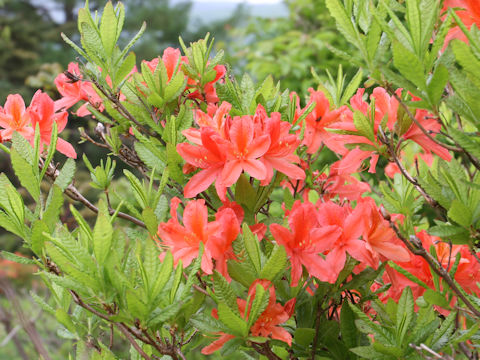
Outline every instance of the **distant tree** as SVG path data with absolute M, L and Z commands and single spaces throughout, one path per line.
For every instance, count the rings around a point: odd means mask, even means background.
M 345 51 L 349 46 L 343 37 L 339 36 L 333 20 L 329 16 L 324 0 L 285 0 L 289 13 L 286 18 L 253 18 L 244 25 L 234 28 L 230 33 L 230 40 L 225 44 L 231 48 L 227 53 L 233 51 L 234 55 L 229 58 L 230 63 L 247 71 L 256 78 L 261 80 L 269 74 L 273 75 L 276 80 L 280 80 L 283 86 L 296 91 L 304 91 L 317 82 L 310 74 L 312 68 L 324 76 L 326 70 L 336 73 L 340 63 L 348 73 L 352 65 L 332 53 L 331 46 Z
M 46 35 L 51 27 L 49 20 L 44 14 L 40 14 L 37 10 L 29 1 L 19 0 L 5 0 L 0 8 L 0 99 L 4 100 L 6 95 L 14 91 L 19 92 L 23 95 L 27 95 L 31 92 L 24 83 L 26 76 L 34 74 L 38 70 L 39 60 L 41 56 L 43 44 L 46 39 Z

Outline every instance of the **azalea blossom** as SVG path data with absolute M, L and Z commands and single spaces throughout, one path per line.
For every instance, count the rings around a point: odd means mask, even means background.
M 325 259 L 326 265 L 329 270 L 324 281 L 335 283 L 339 275 L 345 264 L 347 257 L 347 253 L 358 261 L 373 265 L 374 263 L 371 253 L 367 249 L 365 240 L 360 240 L 360 236 L 365 232 L 365 226 L 363 208 L 359 206 L 352 210 L 349 205 L 341 206 L 330 201 L 318 205 L 318 220 L 321 228 L 334 226 L 338 229 L 335 233 L 330 249 Z
M 364 223 L 362 237 L 366 242 L 366 248 L 371 252 L 373 262 L 370 266 L 377 268 L 379 260 L 390 260 L 402 262 L 406 262 L 410 260 L 410 254 L 398 238 L 385 219 L 384 219 L 372 198 L 366 198 L 361 200 L 357 206 L 363 210 L 363 217 Z
M 336 225 L 320 226 L 319 220 L 317 215 L 318 211 L 312 203 L 300 203 L 298 200 L 294 205 L 288 217 L 288 222 L 290 230 L 278 224 L 270 224 L 270 230 L 277 243 L 285 248 L 286 252 L 289 257 L 291 265 L 291 286 L 297 286 L 303 270 L 304 265 L 309 274 L 318 278 L 323 281 L 330 281 L 334 275 L 328 265 L 320 254 L 331 247 L 343 231 Z
M 450 245 L 439 238 L 435 236 L 429 235 L 425 230 L 417 232 L 416 236 L 421 242 L 424 248 L 430 251 L 430 247 L 434 247 L 439 262 L 448 272 L 455 262 L 457 254 L 461 253 L 461 259 L 457 268 L 454 278 L 462 287 L 468 293 L 480 294 L 480 289 L 477 284 L 480 273 L 480 265 L 472 255 L 467 245 Z M 415 298 L 422 295 L 427 290 L 419 285 L 414 283 L 387 265 L 386 271 L 383 277 L 385 283 L 392 283 L 392 287 L 388 290 L 387 295 L 395 300 L 399 299 L 404 288 L 410 286 Z M 412 254 L 407 262 L 395 261 L 399 266 L 415 276 L 431 288 L 435 288 L 430 268 L 427 262 L 420 256 Z
M 365 89 L 359 89 L 351 99 L 350 104 L 353 110 L 345 109 L 339 117 L 337 122 L 330 124 L 329 129 L 338 133 L 325 144 L 332 150 L 343 156 L 338 165 L 338 174 L 352 174 L 360 169 L 364 160 L 370 159 L 369 172 L 374 173 L 380 154 L 387 152 L 385 146 L 378 137 L 379 130 L 383 123 L 383 131 L 395 132 L 395 127 L 399 120 L 406 121 L 398 118 L 399 103 L 396 96 L 400 96 L 402 90 L 398 89 L 395 96 L 390 96 L 385 89 L 378 87 L 372 91 L 370 104 L 363 99 Z M 428 132 L 432 134 L 434 138 L 441 128 L 441 124 L 425 110 L 419 109 L 414 114 L 416 122 L 412 122 L 406 132 L 399 135 L 405 140 L 411 140 L 420 145 L 426 154 L 433 152 L 448 162 L 452 158 L 448 150 L 428 137 L 418 126 L 417 122 Z M 354 120 L 355 111 L 360 112 L 372 126 L 372 132 L 368 138 L 364 133 L 365 129 L 358 127 Z M 341 149 L 347 145 L 350 149 L 345 152 Z
M 461 8 L 455 12 L 469 31 L 473 25 L 476 24 L 478 28 L 480 24 L 480 2 L 477 0 L 445 0 L 443 4 L 442 12 L 446 11 L 450 8 Z M 468 43 L 468 39 L 459 26 L 458 25 L 453 27 L 449 30 L 444 43 L 444 50 L 450 41 L 454 39 L 458 39 L 467 43 Z
M 26 110 L 23 98 L 18 93 L 13 95 L 8 95 L 4 108 L 0 108 L 0 126 L 4 130 L 0 130 L 0 134 L 2 141 L 11 139 L 13 132 L 18 132 L 24 137 L 29 140 L 33 138 L 34 134 L 34 130 L 31 125 L 30 113 Z
M 63 73 L 58 75 L 55 80 L 55 84 L 59 92 L 63 97 L 55 102 L 55 111 L 68 109 L 82 100 L 86 102 L 77 110 L 76 115 L 81 117 L 89 115 L 90 111 L 86 108 L 89 104 L 103 111 L 102 98 L 98 95 L 90 82 L 83 81 L 78 64 L 71 62 L 68 66 L 68 72 L 79 78 L 79 81 L 73 81 Z
M 296 300 L 295 298 L 291 299 L 283 306 L 276 302 L 276 296 L 274 287 L 270 281 L 261 279 L 256 279 L 249 288 L 248 295 L 250 298 L 249 307 L 247 311 L 247 302 L 243 299 L 238 298 L 237 303 L 239 311 L 242 317 L 247 320 L 250 315 L 251 307 L 256 295 L 256 286 L 260 285 L 269 292 L 269 302 L 266 308 L 260 315 L 250 329 L 250 335 L 256 337 L 268 337 L 285 342 L 291 347 L 292 341 L 292 337 L 290 333 L 279 325 L 284 323 L 292 316 Z M 202 349 L 202 354 L 207 355 L 211 354 L 216 351 L 221 349 L 226 342 L 235 338 L 236 336 L 222 332 L 216 333 L 221 337 Z M 213 310 L 213 316 L 218 319 L 218 312 Z
M 189 201 L 186 205 L 183 214 L 183 225 L 179 222 L 177 212 L 178 207 L 181 201 L 175 197 L 171 200 L 171 218 L 165 223 L 161 223 L 158 228 L 158 234 L 161 246 L 170 250 L 173 256 L 175 267 L 181 259 L 184 267 L 188 266 L 199 253 L 201 243 L 203 243 L 204 249 L 201 264 L 201 269 L 208 274 L 212 274 L 214 267 L 213 260 L 215 260 L 215 268 L 224 275 L 228 277 L 226 262 L 229 258 L 233 258 L 233 252 L 231 249 L 231 244 L 238 235 L 240 231 L 240 227 L 235 214 L 233 210 L 228 208 L 224 209 L 216 213 L 216 220 L 208 222 L 208 211 L 203 199 Z
M 268 184 L 272 179 L 274 170 L 279 171 L 294 179 L 304 179 L 305 175 L 304 170 L 293 164 L 300 161 L 294 153 L 299 143 L 298 136 L 289 133 L 291 126 L 288 122 L 282 121 L 279 113 L 272 113 L 269 118 L 263 107 L 259 106 L 254 116 L 248 115 L 232 117 L 228 114 L 231 108 L 230 103 L 224 102 L 219 107 L 210 104 L 207 114 L 197 109 L 196 114 L 196 121 L 199 128 L 191 128 L 182 132 L 192 144 L 182 143 L 177 145 L 177 151 L 191 166 L 183 169 L 189 172 L 193 171 L 192 167 L 202 169 L 194 175 L 185 187 L 185 197 L 192 197 L 205 190 L 214 182 L 219 196 L 222 201 L 226 201 L 226 188 L 232 186 L 238 179 L 243 172 L 247 173 L 253 178 L 260 180 L 262 185 Z
M 307 153 L 312 154 L 318 151 L 323 142 L 325 144 L 333 151 L 339 153 L 344 153 L 346 149 L 341 144 L 333 139 L 336 135 L 326 130 L 330 125 L 339 121 L 339 118 L 347 108 L 343 107 L 331 110 L 331 105 L 325 94 L 321 91 L 315 91 L 313 88 L 309 88 L 310 98 L 306 106 L 302 110 L 298 102 L 294 120 L 295 124 L 300 117 L 313 102 L 315 102 L 315 106 L 311 112 L 305 117 L 305 135 L 302 144 L 303 145 L 307 146 Z
M 66 111 L 55 112 L 55 104 L 48 94 L 44 93 L 40 90 L 38 90 L 33 97 L 28 111 L 30 115 L 33 128 L 39 127 L 41 144 L 51 145 L 50 144 L 53 126 L 53 123 L 56 123 L 58 133 L 62 132 L 67 124 L 68 114 Z M 71 144 L 61 138 L 57 138 L 57 143 L 56 147 L 58 151 L 71 158 L 75 159 L 77 155 L 75 150 Z

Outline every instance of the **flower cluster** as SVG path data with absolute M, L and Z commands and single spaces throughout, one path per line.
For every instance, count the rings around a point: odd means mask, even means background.
M 303 265 L 308 273 L 324 282 L 335 283 L 346 262 L 347 254 L 359 261 L 372 267 L 377 268 L 380 259 L 387 259 L 401 261 L 409 261 L 409 253 L 401 244 L 388 224 L 383 218 L 372 199 L 366 198 L 359 201 L 353 210 L 348 203 L 342 206 L 332 201 L 320 202 L 316 204 L 295 202 L 288 216 L 288 224 L 290 229 L 278 224 L 270 224 L 270 230 L 277 243 L 285 247 L 291 263 L 291 280 L 292 286 L 296 286 L 301 278 Z
M 160 245 L 170 250 L 173 254 L 175 265 L 181 260 L 184 267 L 188 266 L 198 255 L 201 243 L 204 247 L 201 265 L 201 269 L 207 274 L 211 274 L 214 268 L 227 278 L 229 278 L 226 261 L 234 257 L 233 251 L 231 245 L 238 236 L 240 229 L 235 212 L 230 208 L 224 208 L 217 212 L 214 221 L 208 222 L 208 211 L 206 206 L 204 200 L 194 200 L 187 203 L 183 212 L 183 226 L 178 220 L 177 208 L 181 202 L 179 198 L 173 198 L 171 202 L 171 218 L 168 222 L 160 224 L 158 228 L 158 234 L 160 238 Z
M 177 145 L 177 150 L 187 163 L 200 171 L 191 178 L 184 190 L 185 197 L 193 197 L 205 190 L 214 182 L 220 199 L 225 200 L 226 188 L 235 184 L 242 172 L 248 173 L 251 177 L 261 181 L 262 185 L 269 184 L 273 176 L 275 169 L 293 179 L 305 179 L 305 173 L 301 168 L 294 164 L 299 162 L 298 157 L 294 154 L 300 142 L 298 136 L 290 133 L 291 124 L 281 120 L 281 114 L 274 112 L 269 116 L 260 104 L 254 115 L 232 116 L 228 115 L 232 105 L 224 101 L 219 107 L 210 106 L 207 115 L 198 109 L 196 119 L 199 128 L 186 129 L 183 133 L 191 143 L 182 143 Z
M 46 145 L 50 145 L 52 130 L 55 122 L 57 129 L 57 133 L 63 131 L 67 123 L 68 115 L 67 111 L 58 111 L 56 104 L 49 96 L 49 95 L 38 90 L 33 97 L 29 107 L 26 108 L 23 98 L 18 94 L 8 96 L 4 107 L 0 109 L 0 128 L 4 129 L 0 131 L 0 140 L 3 142 L 11 139 L 13 132 L 17 132 L 27 139 L 33 145 L 35 134 L 35 130 L 38 126 L 40 133 L 40 146 Z M 63 139 L 58 138 L 56 147 L 58 151 L 71 158 L 76 158 L 77 155 L 72 145 Z

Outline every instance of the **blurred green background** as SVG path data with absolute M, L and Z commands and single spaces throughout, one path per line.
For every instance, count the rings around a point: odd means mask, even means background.
M 248 72 L 256 81 L 261 81 L 270 73 L 283 87 L 298 92 L 303 100 L 307 88 L 317 86 L 310 72 L 312 68 L 324 79 L 327 70 L 335 75 L 340 63 L 348 77 L 355 71 L 347 61 L 333 55 L 332 50 L 348 51 L 346 42 L 336 29 L 323 0 L 251 0 L 247 2 L 199 0 L 123 0 L 127 12 L 123 41 L 127 41 L 141 26 L 142 21 L 147 21 L 147 30 L 140 42 L 134 48 L 138 61 L 151 59 L 160 55 L 167 46 L 179 47 L 178 35 L 187 43 L 202 37 L 209 31 L 216 40 L 216 47 L 225 49 L 227 66 L 234 76 Z M 76 61 L 76 54 L 60 38 L 61 31 L 78 43 L 79 39 L 76 23 L 77 10 L 84 5 L 84 0 L 0 0 L 0 105 L 3 105 L 8 94 L 21 93 L 28 107 L 32 94 L 40 87 L 56 100 L 59 96 L 53 82 L 56 76 L 65 69 L 70 61 Z M 74 340 L 63 338 L 55 319 L 42 311 L 29 294 L 31 290 L 47 299 L 48 293 L 32 269 L 0 260 L 0 359 L 37 359 L 31 336 L 26 333 L 20 321 L 22 317 L 33 326 L 38 337 L 52 358 L 64 360 L 72 350 Z M 71 116 L 68 130 L 63 133 L 78 149 L 78 127 L 93 128 L 94 122 L 90 119 Z M 0 230 L 0 250 L 22 252 L 21 240 Z M 88 173 L 79 171 L 76 183 L 87 196 L 94 199 L 97 195 L 88 185 Z M 85 152 L 95 166 L 105 154 L 92 146 L 83 144 L 78 154 Z M 8 159 L 0 153 L 0 172 L 6 172 L 9 178 L 15 181 Z M 90 9 L 101 11 L 106 0 L 90 0 Z

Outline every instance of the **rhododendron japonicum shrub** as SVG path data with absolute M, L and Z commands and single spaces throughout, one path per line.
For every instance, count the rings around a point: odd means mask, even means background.
M 56 100 L 39 90 L 29 102 L 16 93 L 9 96 L 0 111 L 0 148 L 8 155 L 23 192 L 19 192 L 5 174 L 0 175 L 0 226 L 19 237 L 31 252 L 30 259 L 3 251 L 5 260 L 36 265 L 53 296 L 48 300 L 35 297 L 44 310 L 57 318 L 61 335 L 74 340 L 76 359 L 195 359 L 199 358 L 324 359 L 476 359 L 480 324 L 480 257 L 477 250 L 480 233 L 480 141 L 480 43 L 476 1 L 405 0 L 400 1 L 325 0 L 340 32 L 352 45 L 349 59 L 360 68 L 350 81 L 341 73 L 303 94 L 294 94 L 270 77 L 256 83 L 247 75 L 236 79 L 223 63 L 223 51 L 214 49 L 209 35 L 187 47 L 160 49 L 158 59 L 137 59 L 131 48 L 145 30 L 145 24 L 124 49 L 117 44 L 125 17 L 124 5 L 107 3 L 101 16 L 92 16 L 87 5 L 78 12 L 79 45 L 62 35 L 83 59 L 55 78 L 59 96 Z M 110 152 L 96 167 L 84 156 L 92 181 L 83 185 L 75 177 L 77 153 L 74 145 L 61 136 L 68 122 L 74 130 L 78 125 L 69 118 L 69 112 L 87 119 L 95 130 L 78 129 L 82 139 Z M 88 185 L 97 189 L 98 198 L 88 198 L 80 191 Z M 123 173 L 116 171 L 115 159 L 126 164 Z M 85 216 L 86 211 L 95 214 L 95 221 Z

